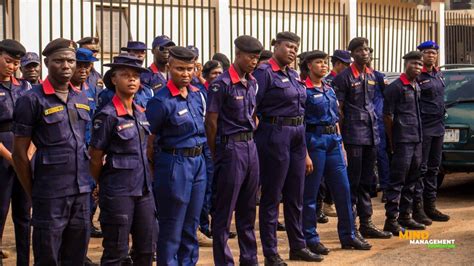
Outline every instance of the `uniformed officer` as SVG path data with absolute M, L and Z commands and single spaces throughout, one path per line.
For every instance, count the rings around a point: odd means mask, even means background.
M 3 233 L 11 201 L 12 208 L 12 218 L 15 230 L 15 237 L 17 257 L 17 265 L 29 265 L 30 237 L 30 218 L 31 201 L 20 183 L 13 167 L 12 152 L 13 148 L 12 146 L 14 137 L 12 129 L 13 121 L 13 112 L 16 105 L 16 101 L 30 89 L 31 85 L 26 80 L 17 80 L 14 75 L 20 64 L 20 58 L 25 55 L 26 51 L 22 44 L 14 40 L 8 39 L 0 41 L 0 254 L 0 265 L 2 258 L 8 257 L 8 252 L 1 249 Z
M 444 123 L 445 106 L 444 105 L 444 91 L 446 86 L 442 72 L 436 66 L 438 55 L 439 46 L 433 41 L 427 41 L 422 43 L 417 47 L 423 54 L 423 67 L 422 72 L 417 79 L 420 85 L 421 91 L 421 99 L 420 97 L 423 132 L 422 158 L 421 167 L 421 172 L 422 180 L 415 188 L 414 219 L 427 225 L 431 224 L 430 220 L 444 222 L 449 220 L 450 216 L 443 213 L 436 208 L 437 188 L 437 178 L 441 161 L 442 148 L 445 130 Z
M 331 251 L 321 243 L 316 226 L 317 203 L 316 199 L 323 176 L 328 185 L 327 188 L 333 193 L 338 215 L 338 232 L 342 248 L 347 249 L 369 250 L 371 245 L 363 242 L 355 237 L 350 190 L 346 167 L 345 154 L 338 126 L 338 104 L 335 92 L 330 85 L 322 80 L 328 71 L 327 54 L 321 51 L 316 50 L 306 53 L 303 66 L 308 75 L 305 81 L 307 95 L 305 112 L 306 132 L 306 141 L 308 154 L 314 166 L 313 171 L 308 173 L 305 179 L 303 213 L 303 226 L 307 247 L 316 254 L 327 255 Z
M 419 168 L 421 161 L 421 156 L 422 130 L 420 108 L 420 89 L 415 78 L 420 75 L 423 64 L 422 59 L 423 54 L 417 51 L 413 51 L 406 54 L 403 58 L 405 61 L 405 72 L 396 80 L 389 85 L 384 92 L 384 117 L 388 139 L 389 148 L 393 153 L 391 164 L 390 178 L 386 193 L 387 201 L 385 205 L 386 213 L 386 218 L 384 230 L 391 232 L 394 235 L 399 235 L 403 228 L 415 230 L 425 229 L 425 224 L 417 223 L 411 216 L 411 211 L 415 184 L 419 182 L 420 176 Z
M 142 42 L 138 41 L 128 41 L 127 46 L 120 49 L 122 51 L 124 51 L 131 55 L 136 57 L 142 61 L 142 64 L 145 59 L 147 50 L 146 44 Z
M 134 97 L 134 102 L 143 108 L 146 108 L 148 101 L 153 97 L 154 93 L 152 89 L 146 85 L 141 83 L 138 91 Z M 101 110 L 104 106 L 111 102 L 115 94 L 115 90 L 106 88 L 99 94 L 97 105 L 97 111 Z M 129 57 L 130 61 L 131 60 L 138 57 L 124 53 L 119 56 L 125 57 Z M 111 78 L 104 75 L 104 80 Z M 111 75 L 111 72 L 106 72 L 106 74 Z M 145 74 L 150 72 L 145 72 L 141 74 Z
M 223 73 L 223 68 L 220 62 L 216 60 L 211 60 L 207 62 L 206 62 L 203 67 L 202 74 L 204 78 L 206 81 L 204 85 L 207 91 L 209 88 L 210 83 L 220 75 Z
M 20 65 L 20 69 L 22 73 L 22 79 L 26 80 L 27 81 L 32 85 L 42 84 L 41 75 L 41 64 L 39 56 L 36 53 L 32 52 L 28 52 L 21 58 Z
M 273 57 L 267 63 L 260 66 L 252 73 L 258 82 L 258 90 L 256 99 L 257 111 L 261 117 L 261 121 L 256 132 L 256 142 L 258 149 L 260 166 L 261 188 L 262 192 L 259 212 L 260 232 L 266 265 L 287 265 L 278 254 L 276 233 L 278 218 L 278 207 L 282 194 L 283 198 L 285 223 L 289 240 L 290 252 L 290 260 L 321 261 L 322 257 L 307 249 L 302 229 L 302 214 L 303 188 L 304 184 L 306 155 L 305 131 L 303 121 L 306 96 L 305 87 L 298 77 L 298 73 L 288 66 L 295 61 L 300 41 L 300 39 L 296 34 L 289 32 L 280 32 L 272 42 L 274 49 Z M 306 165 L 307 169 L 311 165 Z
M 154 165 L 154 192 L 160 231 L 157 249 L 157 261 L 159 265 L 196 265 L 199 253 L 196 233 L 206 188 L 206 167 L 203 153 L 203 146 L 206 141 L 204 125 L 205 101 L 203 96 L 196 87 L 190 85 L 195 65 L 193 52 L 184 47 L 172 47 L 170 51 L 169 69 L 170 79 L 164 88 L 158 91 L 148 103 L 146 113 L 154 139 L 155 154 L 149 157 Z
M 254 37 L 243 35 L 234 40 L 235 48 L 235 60 L 228 70 L 218 77 L 211 85 L 208 96 L 208 108 L 206 118 L 206 130 L 209 146 L 215 162 L 215 212 L 213 216 L 213 246 L 214 264 L 219 265 L 234 265 L 233 257 L 227 243 L 234 210 L 240 250 L 240 265 L 258 265 L 257 252 L 257 247 L 254 229 L 256 214 L 256 201 L 259 178 L 259 170 L 257 149 L 253 137 L 253 132 L 256 127 L 255 105 L 257 89 L 257 82 L 250 73 L 255 69 L 260 53 L 263 49 L 262 44 Z
M 100 93 L 104 88 L 103 80 L 102 79 L 102 75 L 93 67 L 89 76 L 86 82 L 91 86 L 95 87 L 96 89 L 96 100 L 97 102 L 97 98 Z M 97 56 L 99 52 L 99 38 L 97 37 L 85 37 L 78 41 L 77 40 L 77 44 L 79 44 L 80 48 L 84 48 L 88 49 L 92 51 L 94 57 L 98 57 Z
M 104 75 L 104 82 L 108 88 L 115 91 L 113 99 L 95 115 L 90 148 L 91 161 L 90 166 L 92 174 L 100 186 L 99 198 L 101 227 L 104 233 L 103 245 L 104 249 L 100 265 L 119 265 L 127 260 L 129 248 L 128 241 L 129 233 L 132 237 L 133 247 L 131 254 L 134 265 L 152 265 L 156 245 L 157 227 L 155 212 L 155 204 L 152 189 L 152 177 L 148 164 L 146 152 L 148 135 L 150 135 L 149 126 L 143 108 L 133 102 L 134 94 L 140 89 L 140 73 L 149 71 L 145 68 L 141 67 L 142 61 L 137 58 L 119 55 L 114 58 L 113 63 L 103 65 L 111 67 L 110 74 Z M 105 155 L 105 164 L 102 163 Z
M 300 72 L 299 76 L 302 81 L 306 80 L 306 79 L 308 76 L 308 71 L 307 67 L 304 66 L 305 62 L 304 60 L 306 55 L 309 52 L 303 52 L 297 56 L 298 60 L 298 65 Z
M 271 59 L 273 55 L 273 52 L 269 50 L 263 50 L 260 55 L 257 67 L 262 64 L 267 63 L 269 59 Z
M 212 60 L 215 60 L 220 61 L 224 71 L 227 71 L 229 69 L 230 65 L 230 61 L 228 57 L 225 54 L 221 53 L 215 53 L 212 58 Z
M 332 56 L 331 57 L 331 62 L 332 68 L 329 74 L 324 78 L 327 83 L 331 83 L 337 75 L 347 68 L 351 63 L 352 62 L 350 52 L 345 50 L 335 50 Z
M 348 166 L 348 174 L 351 190 L 351 195 L 355 218 L 359 214 L 360 222 L 360 233 L 356 229 L 356 235 L 360 240 L 365 241 L 364 237 L 369 238 L 390 238 L 392 235 L 377 228 L 373 223 L 371 219 L 372 213 L 372 206 L 370 192 L 372 186 L 375 182 L 375 175 L 374 171 L 376 156 L 376 146 L 379 142 L 379 138 L 377 128 L 377 118 L 375 114 L 373 102 L 376 81 L 372 71 L 368 66 L 370 59 L 368 41 L 366 38 L 356 37 L 349 42 L 348 49 L 351 53 L 351 57 L 354 58 L 354 63 L 335 77 L 333 83 L 336 94 L 339 101 L 340 117 L 340 121 L 345 148 L 347 152 Z
M 28 195 L 32 197 L 33 212 L 32 216 L 33 234 L 33 249 L 35 260 L 35 265 L 58 265 L 60 260 L 62 265 L 83 265 L 89 240 L 90 230 L 90 209 L 89 202 L 91 189 L 89 183 L 89 156 L 86 149 L 85 137 L 86 125 L 90 121 L 88 101 L 85 93 L 76 89 L 69 84 L 76 67 L 76 44 L 72 41 L 62 38 L 58 38 L 49 43 L 42 52 L 48 71 L 48 79 L 17 100 L 14 113 L 14 125 L 13 129 L 15 134 L 13 160 L 19 179 Z M 37 148 L 33 172 L 28 159 L 27 151 L 32 140 Z
M 155 38 L 152 44 L 152 52 L 154 56 L 153 63 L 149 67 L 150 73 L 143 73 L 141 77 L 141 83 L 149 87 L 155 92 L 161 89 L 166 85 L 168 78 L 168 71 L 167 66 L 169 59 L 169 49 L 176 45 L 167 35 L 162 35 Z

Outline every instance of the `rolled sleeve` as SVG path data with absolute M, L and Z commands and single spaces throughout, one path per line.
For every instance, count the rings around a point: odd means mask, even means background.
M 398 82 L 393 82 L 393 83 L 386 87 L 385 91 L 384 92 L 384 102 L 383 113 L 386 115 L 393 115 L 395 108 L 396 101 L 398 100 L 399 96 L 400 88 L 395 84 Z
M 29 97 L 32 95 L 27 95 L 20 97 L 17 101 L 15 105 L 13 116 L 13 131 L 16 136 L 27 137 L 31 137 L 33 133 L 33 129 L 38 117 L 37 112 L 37 107 L 38 105 L 34 97 Z
M 159 99 L 155 97 L 156 98 L 153 98 L 148 102 L 147 107 L 145 112 L 148 122 L 149 120 L 150 126 L 151 133 L 158 136 L 159 131 L 163 124 L 165 120 L 166 114 L 166 110 L 165 103 Z
M 257 81 L 258 87 L 258 89 L 256 97 L 256 101 L 257 109 L 260 104 L 264 96 L 267 89 L 271 83 L 271 79 L 270 75 L 266 69 L 258 68 L 252 74 Z
M 208 93 L 207 106 L 207 108 L 208 112 L 217 113 L 219 113 L 221 109 L 222 105 L 223 93 L 223 85 L 222 87 L 220 83 L 212 83 L 210 86 Z
M 344 102 L 346 96 L 346 92 L 349 86 L 348 87 L 346 80 L 348 79 L 343 75 L 339 75 L 335 77 L 336 78 L 332 81 L 332 85 L 335 91 L 338 101 L 343 102 Z

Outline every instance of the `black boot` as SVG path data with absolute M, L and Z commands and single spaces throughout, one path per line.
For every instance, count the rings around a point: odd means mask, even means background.
M 309 249 L 305 248 L 297 250 L 290 250 L 289 260 L 299 261 L 316 262 L 320 262 L 324 259 L 323 258 L 321 255 L 313 253 Z
M 277 254 L 269 257 L 265 257 L 264 264 L 266 266 L 287 266 L 287 263 L 284 262 L 282 258 L 281 258 L 279 254 Z
M 361 233 L 364 238 L 374 238 L 387 239 L 392 237 L 392 234 L 389 232 L 383 231 L 376 227 L 372 222 L 370 217 L 363 219 L 360 220 L 360 225 L 359 229 Z
M 422 224 L 427 225 L 431 225 L 432 223 L 432 221 L 425 213 L 422 202 L 414 202 L 413 205 L 413 214 L 412 216 L 415 221 Z
M 356 224 L 355 227 L 355 232 L 354 230 L 355 238 L 356 238 L 362 242 L 367 243 L 369 242 L 361 235 L 361 234 L 359 230 L 358 231 Z
M 435 202 L 425 202 L 424 209 L 424 210 L 426 214 L 432 221 L 436 221 L 443 222 L 449 221 L 450 217 L 449 215 L 444 214 L 436 208 Z
M 398 236 L 401 231 L 402 233 L 406 230 L 398 223 L 397 219 L 391 219 L 387 218 L 385 222 L 383 230 L 389 232 L 395 236 Z
M 357 238 L 355 238 L 350 241 L 351 242 L 341 243 L 341 248 L 343 249 L 347 249 L 364 250 L 370 250 L 372 246 L 367 242 L 363 242 Z
M 277 226 L 277 231 L 286 231 L 286 229 L 285 225 L 281 223 L 278 221 Z
M 398 219 L 398 223 L 403 227 L 407 229 L 414 230 L 422 230 L 426 229 L 426 226 L 424 224 L 416 222 L 410 215 L 411 214 L 400 214 L 400 216 Z
M 90 237 L 93 238 L 102 238 L 103 236 L 103 235 L 102 231 L 98 228 L 92 223 L 91 224 L 91 230 Z
M 320 224 L 328 223 L 329 219 L 328 218 L 324 213 L 322 210 L 322 199 L 320 202 L 318 199 L 317 204 L 316 214 L 317 216 L 317 223 L 322 223 Z
M 313 245 L 308 245 L 307 248 L 312 252 L 316 254 L 323 255 L 328 255 L 330 251 L 330 249 L 326 248 L 322 243 L 318 243 Z

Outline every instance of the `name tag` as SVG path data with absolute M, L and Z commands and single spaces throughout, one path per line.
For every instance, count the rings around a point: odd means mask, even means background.
M 289 79 L 288 78 L 284 78 L 283 80 L 282 78 L 282 82 L 289 82 Z
M 140 121 L 139 123 L 143 126 L 150 126 L 150 123 L 147 121 Z
M 0 92 L 0 96 L 5 96 L 7 94 L 4 92 Z
M 156 89 L 162 87 L 163 84 L 160 83 L 156 85 L 155 84 L 154 89 Z
M 129 128 L 133 127 L 134 123 L 132 122 L 128 122 L 130 123 L 127 123 L 117 126 L 117 131 L 119 131 Z
M 59 112 L 64 110 L 64 106 L 57 106 L 49 108 L 44 111 L 44 115 L 49 115 L 54 113 Z
M 87 98 L 89 102 L 90 101 L 94 101 L 94 98 Z
M 316 94 L 312 97 L 317 98 L 324 96 L 321 94 Z
M 429 79 L 421 81 L 420 80 L 419 84 L 423 84 L 431 82 L 431 80 Z
M 243 100 L 244 98 L 244 96 L 235 96 L 234 99 L 237 100 Z
M 368 84 L 371 85 L 375 85 L 376 84 L 375 81 L 371 80 L 368 80 Z
M 85 110 L 90 111 L 90 107 L 89 106 L 84 104 L 77 103 L 75 104 L 76 108 L 80 109 L 84 109 Z
M 184 109 L 178 112 L 179 117 L 180 116 L 182 116 L 187 113 L 188 113 L 188 109 Z
M 361 85 L 361 82 L 356 82 L 351 84 L 352 87 L 356 87 Z

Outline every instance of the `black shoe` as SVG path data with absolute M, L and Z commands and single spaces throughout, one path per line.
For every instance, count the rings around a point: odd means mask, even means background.
M 328 218 L 324 213 L 321 208 L 318 207 L 317 214 L 317 223 L 322 223 L 320 224 L 328 223 L 329 219 Z
M 374 238 L 387 239 L 392 237 L 392 234 L 389 232 L 383 231 L 378 228 L 372 223 L 371 218 L 369 218 L 365 221 L 361 221 L 360 227 L 359 228 L 360 232 L 364 238 Z
M 426 225 L 430 225 L 432 224 L 432 220 L 427 216 L 424 210 L 423 205 L 421 202 L 416 202 L 415 204 L 414 202 L 412 218 L 417 222 Z
M 276 255 L 269 257 L 265 257 L 264 264 L 266 266 L 287 266 L 287 263 L 284 262 L 282 258 L 281 258 L 279 254 L 276 254 Z
M 99 266 L 99 264 L 95 263 L 88 257 L 87 256 L 84 262 L 84 266 Z
M 277 227 L 277 231 L 286 231 L 286 229 L 285 225 L 279 222 L 278 221 Z
M 368 243 L 367 242 L 363 242 L 357 238 L 355 238 L 350 241 L 351 242 L 342 243 L 341 246 L 342 249 L 347 249 L 364 250 L 370 250 L 372 246 Z
M 355 228 L 356 228 L 354 233 L 356 238 L 360 241 L 364 243 L 368 243 L 368 242 L 361 234 L 357 228 L 355 224 Z
M 202 233 L 207 237 L 211 239 L 212 239 L 212 233 L 209 229 L 203 230 L 199 229 L 201 232 Z
M 386 203 L 387 201 L 387 197 L 385 191 L 382 192 L 381 201 L 382 203 Z
M 302 248 L 304 249 L 296 250 L 290 250 L 289 260 L 299 261 L 316 262 L 321 262 L 323 259 L 324 258 L 320 255 L 312 252 L 308 249 L 306 248 Z
M 91 225 L 91 230 L 90 237 L 93 238 L 102 238 L 103 236 L 103 235 L 102 231 L 93 225 Z
M 396 219 L 386 219 L 385 224 L 383 230 L 389 232 L 391 232 L 394 236 L 398 236 L 401 231 L 403 233 L 405 230 L 398 222 Z
M 318 243 L 313 245 L 308 245 L 307 248 L 312 252 L 316 254 L 323 255 L 328 255 L 330 251 L 330 249 L 326 248 L 322 243 Z
M 235 232 L 231 232 L 233 231 L 229 232 L 229 239 L 233 239 L 237 237 L 237 233 Z
M 427 204 L 425 202 L 424 210 L 426 214 L 432 221 L 436 221 L 443 222 L 449 221 L 450 217 L 450 216 L 443 213 L 437 209 L 436 208 L 435 203 L 431 203 Z
M 426 229 L 426 226 L 424 224 L 416 222 L 410 215 L 401 215 L 398 219 L 398 223 L 403 227 L 407 229 L 414 230 L 422 230 Z

